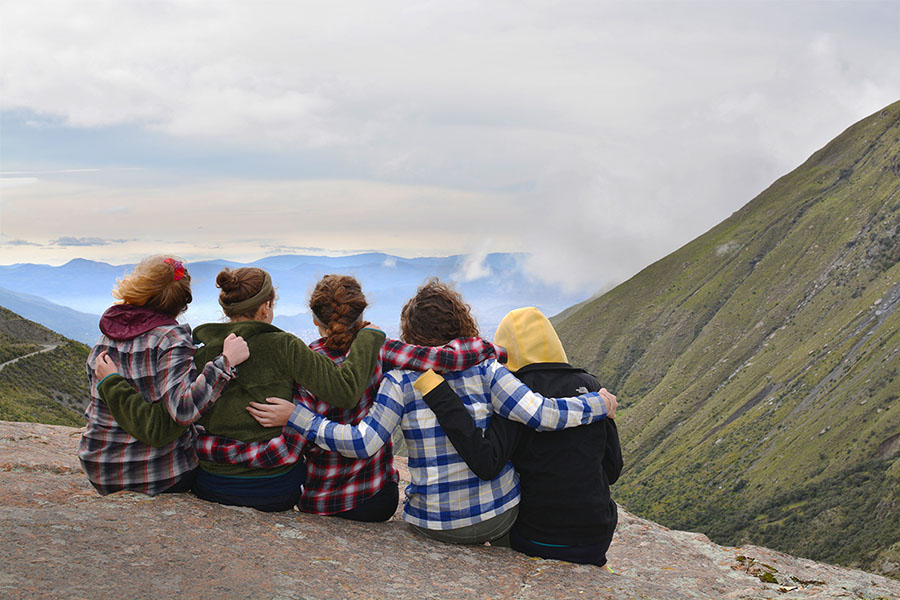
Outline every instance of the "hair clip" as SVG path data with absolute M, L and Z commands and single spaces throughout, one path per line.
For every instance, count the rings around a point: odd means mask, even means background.
M 172 258 L 166 258 L 163 262 L 173 267 L 173 280 L 178 281 L 185 276 L 185 269 L 182 262 L 176 260 Z

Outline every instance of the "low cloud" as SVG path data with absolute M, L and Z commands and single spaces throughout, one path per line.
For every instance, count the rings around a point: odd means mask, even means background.
M 35 177 L 2 177 L 0 180 L 0 189 L 17 187 L 39 183 L 39 179 Z
M 38 246 L 36 247 L 42 246 L 42 244 L 25 240 L 19 239 L 14 239 L 12 240 L 3 240 L 2 243 L 3 245 L 16 246 Z
M 475 252 L 465 256 L 458 270 L 451 277 L 458 282 L 467 282 L 491 276 L 493 273 L 486 261 L 490 245 L 490 241 L 482 244 L 480 248 Z
M 79 247 L 102 246 L 113 244 L 118 244 L 127 242 L 129 240 L 123 239 L 107 239 L 92 237 L 83 237 L 63 236 L 50 243 L 58 246 L 71 247 L 75 246 Z

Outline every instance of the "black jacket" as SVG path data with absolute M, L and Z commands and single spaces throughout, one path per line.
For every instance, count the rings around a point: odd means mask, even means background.
M 623 465 L 617 430 L 613 420 L 607 419 L 588 425 L 552 432 L 538 432 L 494 414 L 487 431 L 480 430 L 448 384 L 443 383 L 423 397 L 459 454 L 481 479 L 493 479 L 510 458 L 519 474 L 522 498 L 515 527 L 520 535 L 531 541 L 572 546 L 593 544 L 612 535 L 617 521 L 616 505 L 610 498 L 609 485 L 617 481 Z M 564 363 L 535 363 L 522 368 L 514 374 L 531 389 L 546 397 L 569 397 L 600 389 L 600 384 L 591 374 Z

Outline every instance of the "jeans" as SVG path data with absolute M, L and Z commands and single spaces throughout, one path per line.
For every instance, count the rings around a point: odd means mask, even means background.
M 289 472 L 273 477 L 227 477 L 206 472 L 202 468 L 198 470 L 197 478 L 193 486 L 193 491 L 198 498 L 226 505 L 250 507 L 265 512 L 278 512 L 292 509 L 300 499 L 302 485 L 305 478 L 305 464 L 299 461 Z

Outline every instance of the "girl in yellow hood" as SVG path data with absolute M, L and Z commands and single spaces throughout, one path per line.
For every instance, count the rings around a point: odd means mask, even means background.
M 510 533 L 510 543 L 513 548 L 528 555 L 603 566 L 617 521 L 616 504 L 610 498 L 609 485 L 617 480 L 622 468 L 622 459 L 616 426 L 610 418 L 586 425 L 559 431 L 539 432 L 497 415 L 492 418 L 487 431 L 479 429 L 450 385 L 442 383 L 424 395 L 423 399 L 436 415 L 439 423 L 459 454 L 479 477 L 486 480 L 494 478 L 511 460 L 520 477 L 521 497 L 518 516 Z M 550 322 L 538 309 L 531 307 L 514 310 L 506 315 L 498 328 L 494 342 L 508 351 L 508 369 L 533 390 L 547 397 L 564 397 L 601 389 L 599 382 L 590 374 L 568 364 L 564 348 Z

